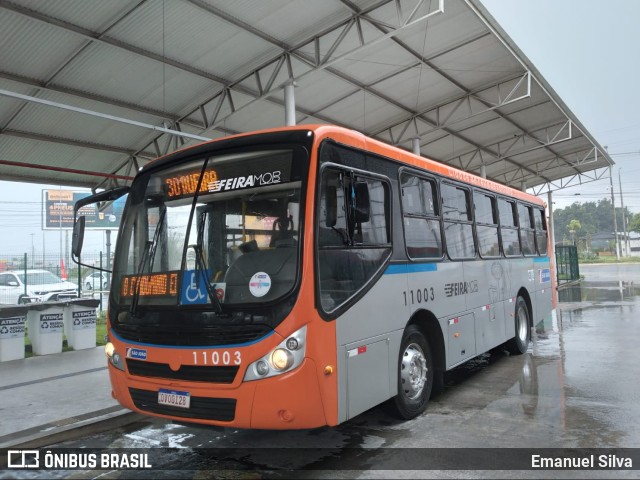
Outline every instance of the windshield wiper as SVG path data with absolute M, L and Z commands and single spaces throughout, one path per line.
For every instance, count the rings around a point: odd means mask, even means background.
M 211 278 L 208 270 L 206 266 L 202 248 L 204 236 L 204 227 L 206 220 L 207 212 L 202 210 L 197 221 L 197 243 L 189 246 L 194 249 L 196 257 L 195 274 L 196 272 L 196 284 L 199 289 L 199 284 L 201 276 L 200 273 L 201 271 L 205 282 L 205 287 L 213 305 L 215 307 L 216 313 L 221 314 L 223 313 L 222 305 L 211 285 Z
M 133 295 L 130 311 L 131 315 L 135 316 L 139 301 L 141 286 L 141 279 L 145 272 L 147 263 L 148 263 L 148 269 L 151 270 L 153 265 L 155 256 L 161 233 L 164 228 L 167 208 L 163 207 L 160 214 L 157 227 L 154 233 L 154 238 L 150 241 L 146 241 L 144 247 L 141 260 L 136 273 L 136 284 Z

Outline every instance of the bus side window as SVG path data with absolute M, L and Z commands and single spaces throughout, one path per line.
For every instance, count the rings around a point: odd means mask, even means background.
M 526 256 L 536 255 L 535 236 L 532 214 L 532 207 L 523 205 L 519 201 L 517 205 L 518 211 L 521 243 L 522 247 L 522 253 Z
M 547 227 L 545 219 L 545 214 L 544 210 L 540 209 L 535 209 L 535 213 L 534 218 L 536 238 L 537 248 L 539 255 L 546 255 L 548 248 Z
M 401 177 L 402 203 L 404 222 L 405 243 L 408 256 L 413 259 L 442 258 L 442 245 L 439 216 L 437 208 L 435 182 L 405 173 Z
M 478 241 L 478 245 L 480 256 L 484 258 L 500 256 L 500 252 L 497 215 L 496 202 L 494 197 L 475 190 L 474 195 L 475 218 Z
M 334 311 L 346 302 L 365 286 L 389 255 L 391 250 L 390 239 L 390 189 L 387 183 L 377 179 L 358 176 L 352 177 L 337 169 L 328 168 L 323 171 L 318 212 L 317 246 L 318 250 L 318 276 L 321 308 L 327 312 Z M 347 221 L 347 197 L 345 192 L 351 192 L 352 182 L 357 182 L 362 189 L 365 182 L 369 197 L 369 208 L 368 215 L 360 214 L 354 215 L 355 225 L 351 234 Z
M 520 256 L 521 252 L 516 217 L 516 208 L 514 202 L 500 199 L 498 201 L 500 224 L 500 230 L 503 248 L 504 256 Z
M 452 185 L 443 182 L 441 185 L 442 209 L 444 220 L 445 237 L 448 255 L 452 260 L 470 258 L 474 258 L 476 250 L 473 232 L 470 195 L 469 191 L 465 188 Z

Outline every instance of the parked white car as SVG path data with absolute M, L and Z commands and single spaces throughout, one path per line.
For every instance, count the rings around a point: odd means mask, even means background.
M 83 284 L 87 290 L 95 289 L 100 290 L 108 290 L 109 284 L 108 278 L 106 272 L 96 271 L 85 277 Z
M 0 304 L 16 304 L 33 302 L 54 301 L 63 300 L 77 297 L 78 286 L 71 282 L 63 281 L 56 275 L 46 270 L 28 269 L 25 276 L 25 271 L 12 271 L 0 272 Z

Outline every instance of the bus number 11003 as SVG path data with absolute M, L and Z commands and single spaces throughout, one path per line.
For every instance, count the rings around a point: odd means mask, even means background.
M 194 365 L 241 365 L 241 351 L 232 351 L 234 352 L 226 351 L 221 352 L 215 351 L 210 354 L 210 363 L 207 352 L 200 352 L 201 358 L 199 359 L 200 355 L 196 351 L 192 352 L 193 356 Z
M 422 289 L 411 290 L 407 291 L 403 291 L 405 306 L 409 305 L 420 304 L 428 302 L 434 300 L 435 296 L 433 287 L 426 287 Z

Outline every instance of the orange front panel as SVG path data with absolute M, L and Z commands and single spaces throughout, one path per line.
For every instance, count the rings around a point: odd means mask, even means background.
M 273 381 L 256 381 L 255 398 L 251 416 L 251 428 L 264 429 L 289 429 L 312 428 L 329 424 L 329 421 L 325 418 L 321 396 L 316 374 L 317 368 L 312 360 L 306 359 L 298 369 L 291 373 L 272 378 Z
M 144 414 L 184 421 L 243 428 L 287 429 L 306 428 L 337 424 L 337 384 L 334 322 L 321 321 L 313 311 L 305 310 L 305 305 L 314 298 L 312 294 L 306 301 L 301 300 L 287 319 L 278 327 L 276 332 L 263 340 L 250 345 L 240 347 L 202 348 L 173 348 L 139 345 L 120 340 L 111 332 L 110 337 L 115 349 L 123 358 L 127 356 L 127 347 L 145 351 L 146 359 L 137 361 L 167 365 L 170 370 L 177 371 L 182 366 L 212 366 L 212 358 L 232 365 L 237 358 L 241 362 L 233 382 L 226 384 L 132 375 L 129 370 L 125 373 L 109 364 L 109 370 L 114 397 L 125 407 Z M 156 399 L 159 389 L 168 389 L 189 392 L 192 398 L 209 399 L 235 399 L 235 418 L 230 421 L 180 417 L 137 408 L 132 400 L 129 389 L 137 389 L 147 392 L 149 398 Z M 300 320 L 306 318 L 315 319 L 307 325 L 305 361 L 298 367 L 287 373 L 259 380 L 243 382 L 247 367 L 273 349 L 290 334 L 304 325 Z M 137 360 L 127 357 L 126 363 Z

